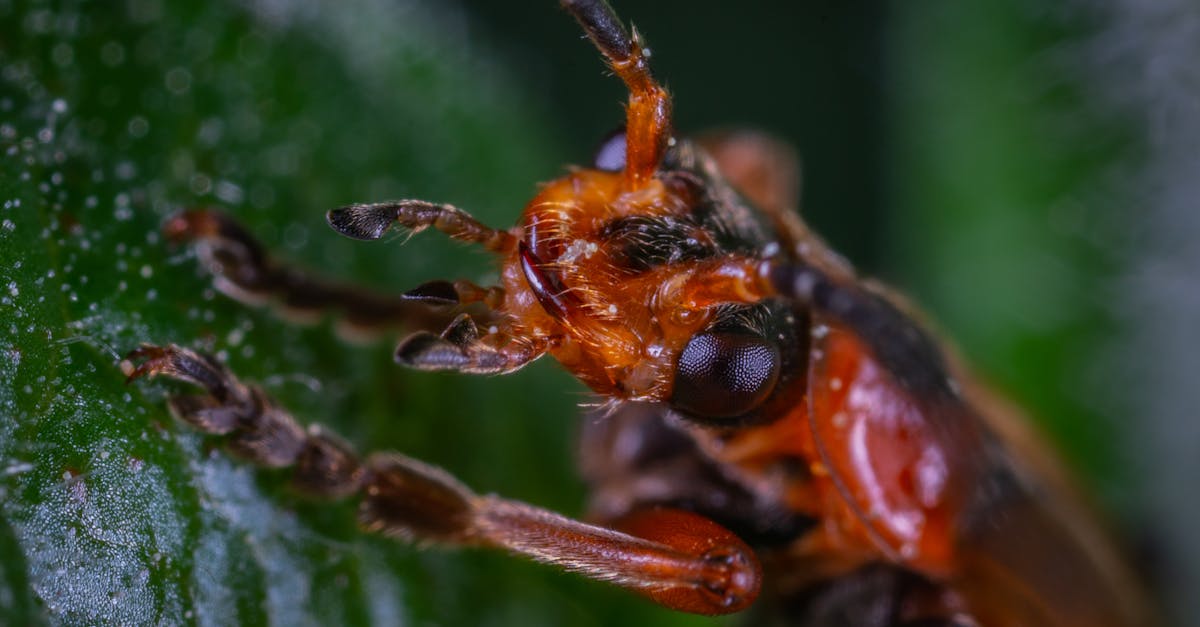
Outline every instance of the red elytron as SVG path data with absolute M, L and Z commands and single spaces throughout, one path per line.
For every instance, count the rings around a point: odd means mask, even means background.
M 328 213 L 331 226 L 349 237 L 374 240 L 396 225 L 416 232 L 429 227 L 488 249 L 501 261 L 501 286 L 435 281 L 392 299 L 325 282 L 274 264 L 250 236 L 221 214 L 204 211 L 181 213 L 165 227 L 172 238 L 193 241 L 224 292 L 243 299 L 273 298 L 296 313 L 338 309 L 354 327 L 399 323 L 417 330 L 397 348 L 397 361 L 419 369 L 504 374 L 548 353 L 608 402 L 585 433 L 583 469 L 594 489 L 591 525 L 498 497 L 477 495 L 441 470 L 393 453 L 360 458 L 338 439 L 316 428 L 302 429 L 284 409 L 211 358 L 179 347 L 143 346 L 126 365 L 129 376 L 163 375 L 198 384 L 205 394 L 172 398 L 173 413 L 206 432 L 227 435 L 231 449 L 264 466 L 293 466 L 297 485 L 316 496 L 360 498 L 364 527 L 410 540 L 499 548 L 634 590 L 668 607 L 703 614 L 737 613 L 759 598 L 789 625 L 1131 626 L 1150 622 L 1144 596 L 1120 553 L 1053 464 L 1001 402 L 989 397 L 886 289 L 862 279 L 799 221 L 788 152 L 757 134 L 728 134 L 691 142 L 672 135 L 670 97 L 651 75 L 639 37 L 629 35 L 604 0 L 562 0 L 630 92 L 624 129 L 605 144 L 592 168 L 576 170 L 542 188 L 512 229 L 493 230 L 454 207 L 414 200 L 350 206 Z

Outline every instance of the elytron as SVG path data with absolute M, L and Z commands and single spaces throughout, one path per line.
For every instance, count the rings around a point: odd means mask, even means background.
M 413 542 L 500 549 L 637 592 L 668 608 L 705 615 L 752 610 L 781 624 L 888 626 L 1125 626 L 1150 624 L 1147 602 L 1118 547 L 1022 425 L 927 332 L 902 300 L 857 273 L 800 221 L 785 151 L 757 133 L 728 133 L 689 140 L 674 135 L 670 97 L 652 75 L 643 41 L 627 30 L 604 0 L 561 0 L 629 92 L 624 128 L 606 141 L 593 162 L 543 186 L 511 229 L 491 229 L 455 207 L 416 200 L 352 205 L 328 212 L 329 225 L 352 239 L 378 239 L 391 229 L 436 230 L 494 253 L 500 268 L 499 286 L 435 280 L 393 298 L 327 282 L 278 264 L 233 220 L 213 210 L 186 211 L 167 221 L 167 236 L 192 243 L 222 292 L 245 301 L 271 300 L 295 312 L 339 311 L 352 327 L 402 324 L 410 333 L 395 350 L 397 362 L 416 369 L 502 375 L 549 354 L 604 401 L 585 429 L 582 468 L 593 490 L 586 523 L 503 497 L 477 495 L 443 470 L 393 452 L 360 456 L 330 432 L 300 426 L 287 410 L 209 356 L 177 346 L 142 345 L 123 364 L 129 379 L 160 375 L 196 385 L 202 393 L 169 398 L 174 415 L 206 433 L 224 436 L 229 450 L 265 467 L 290 467 L 296 486 L 315 497 L 357 499 L 363 528 Z

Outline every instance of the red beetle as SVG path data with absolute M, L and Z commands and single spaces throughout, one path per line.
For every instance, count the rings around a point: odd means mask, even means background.
M 629 34 L 604 0 L 562 1 L 630 91 L 625 127 L 602 146 L 594 164 L 545 185 L 510 230 L 491 229 L 455 207 L 413 200 L 349 206 L 328 213 L 332 228 L 352 238 L 376 239 L 395 226 L 417 231 L 430 227 L 493 252 L 501 264 L 500 286 L 436 281 L 392 299 L 329 283 L 274 264 L 250 235 L 216 211 L 186 212 L 167 223 L 169 236 L 194 241 L 222 291 L 242 299 L 275 298 L 293 310 L 340 309 L 355 326 L 400 321 L 417 330 L 398 346 L 396 360 L 415 369 L 509 373 L 548 353 L 607 401 L 585 433 L 583 468 L 594 490 L 590 525 L 519 502 L 473 493 L 444 471 L 394 453 L 361 458 L 334 436 L 315 428 L 305 429 L 258 388 L 243 383 L 213 358 L 174 346 L 142 346 L 125 365 L 130 378 L 159 374 L 200 385 L 205 394 L 171 398 L 173 413 L 205 432 L 227 436 L 229 447 L 262 466 L 292 466 L 297 485 L 316 496 L 360 498 L 360 518 L 366 529 L 423 543 L 499 548 L 633 590 L 677 610 L 716 615 L 747 609 L 759 596 L 790 625 L 1130 626 L 1150 623 L 1148 604 L 1126 561 L 1054 463 L 1002 402 L 989 396 L 892 293 L 857 275 L 794 214 L 785 153 L 757 134 L 727 134 L 692 142 L 672 135 L 670 97 L 651 74 L 642 42 Z

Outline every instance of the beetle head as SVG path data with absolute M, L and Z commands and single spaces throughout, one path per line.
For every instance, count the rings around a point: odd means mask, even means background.
M 520 243 L 502 270 L 506 297 L 503 307 L 514 336 L 553 338 L 545 344 L 556 359 L 597 392 L 615 398 L 666 401 L 694 416 L 726 418 L 745 415 L 760 405 L 774 389 L 785 364 L 780 345 L 794 342 L 792 311 L 782 302 L 764 302 L 755 294 L 730 295 L 728 288 L 755 268 L 745 262 L 771 252 L 772 234 L 722 181 L 710 161 L 692 145 L 680 141 L 666 156 L 661 169 L 653 178 L 633 189 L 628 187 L 618 146 L 625 138 L 617 133 L 602 146 L 593 169 L 579 169 L 545 186 L 526 209 L 518 228 Z

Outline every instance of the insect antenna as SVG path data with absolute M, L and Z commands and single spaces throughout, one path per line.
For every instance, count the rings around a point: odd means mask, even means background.
M 635 29 L 631 36 L 615 13 L 605 0 L 562 0 L 562 6 L 575 17 L 587 35 L 631 92 L 627 108 L 625 180 L 629 189 L 638 189 L 652 178 L 670 141 L 671 132 L 671 101 L 666 91 L 653 77 L 649 68 L 649 51 L 643 45 Z

